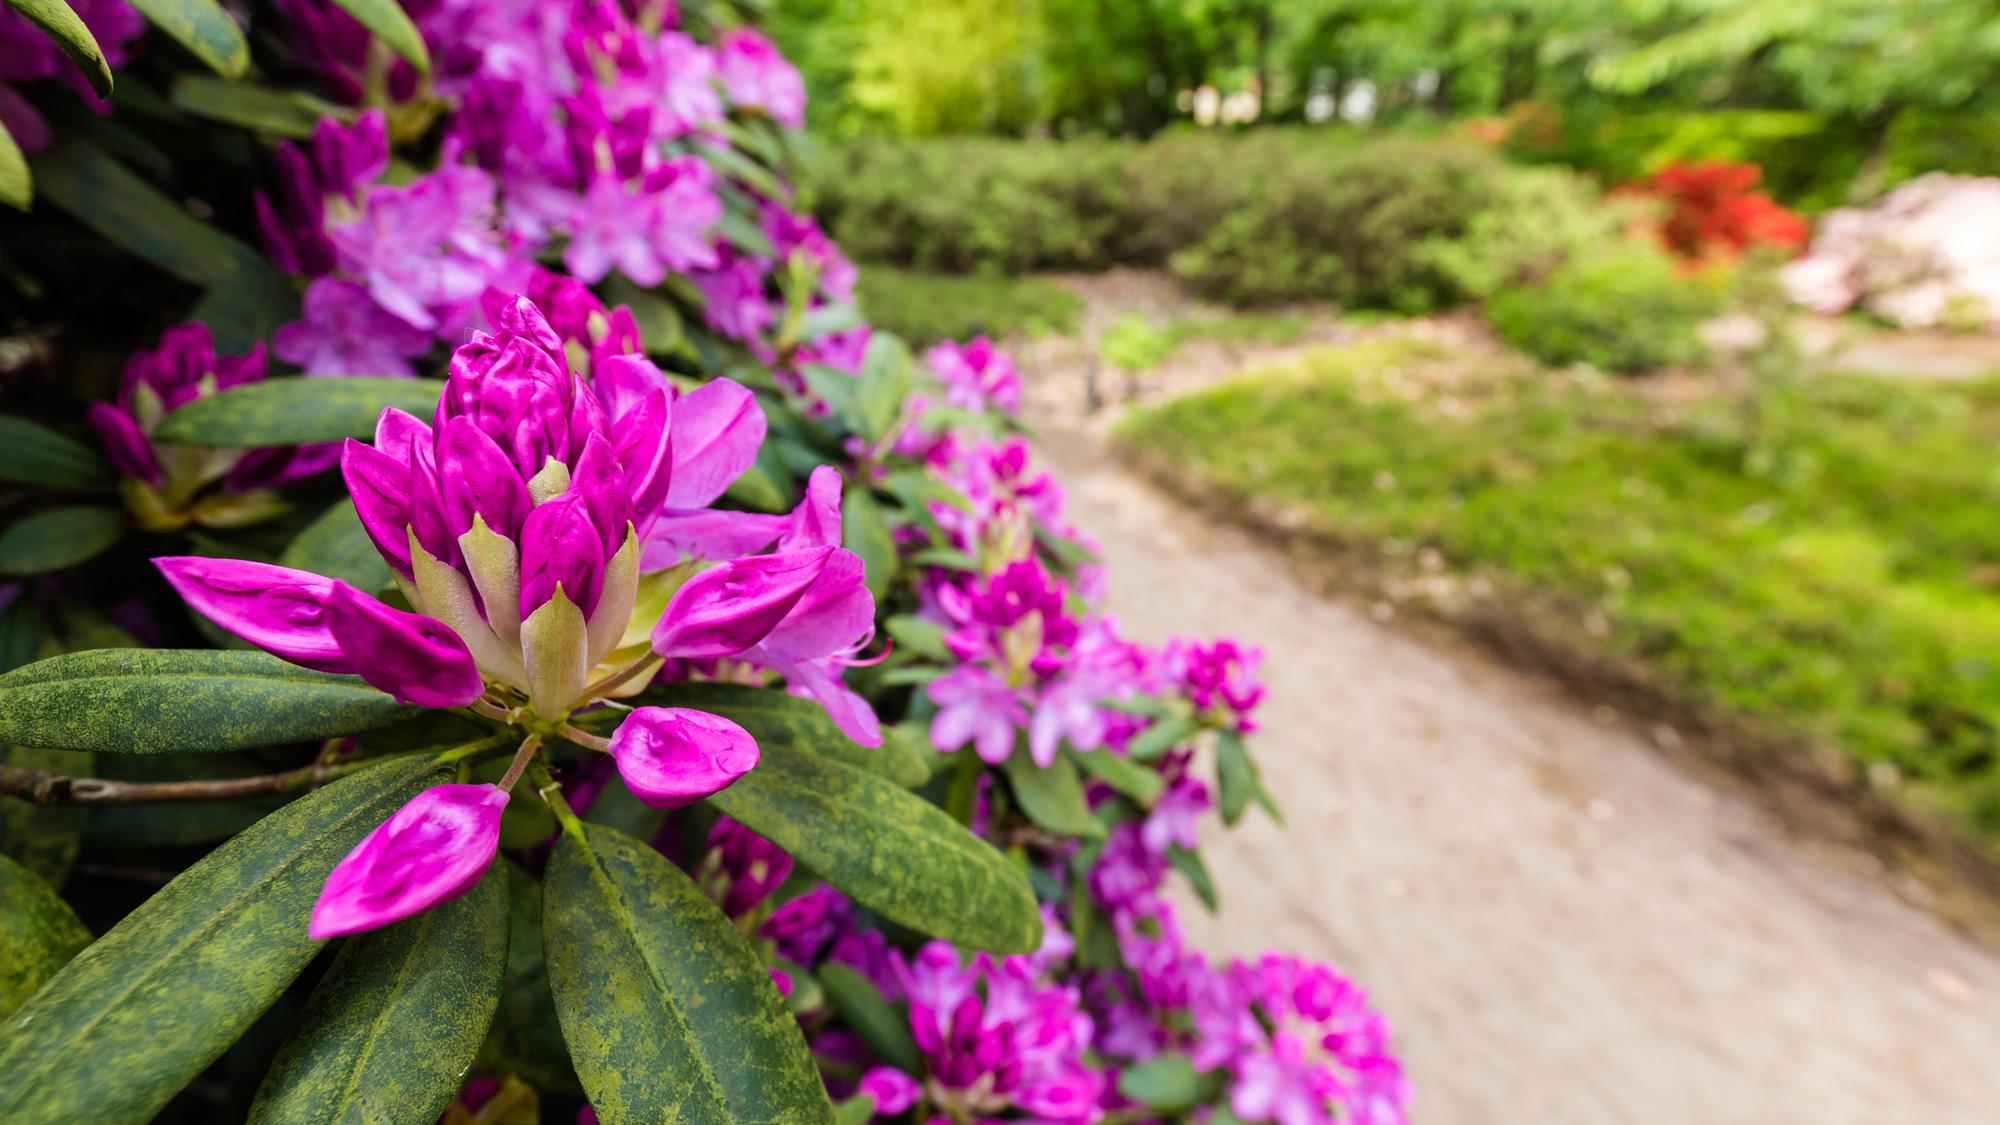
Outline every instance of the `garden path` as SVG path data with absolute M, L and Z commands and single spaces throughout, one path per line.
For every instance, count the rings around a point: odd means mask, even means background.
M 1416 1088 L 1419 1125 L 1524 1121 L 1548 1125 L 1884 1125 L 1993 1125 L 2000 1112 L 2000 961 L 1843 860 L 1789 840 L 1765 812 L 1680 768 L 1641 731 L 1481 654 L 1436 646 L 1306 587 L 1276 550 L 1194 516 L 1111 462 L 1090 435 L 1042 420 L 1042 452 L 1069 487 L 1074 519 L 1101 542 L 1112 579 L 1108 603 L 1131 635 L 1156 642 L 1169 634 L 1232 634 L 1263 645 L 1270 691 L 1254 746 L 1287 826 L 1253 815 L 1231 832 L 1211 825 L 1204 851 L 1225 899 L 1218 918 L 1189 902 L 1182 913 L 1193 940 L 1217 955 L 1288 949 L 1336 963 L 1366 983 L 1392 1021 Z

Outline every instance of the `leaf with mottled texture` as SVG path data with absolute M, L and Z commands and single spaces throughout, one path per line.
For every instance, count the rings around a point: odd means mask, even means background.
M 8 1015 L 33 995 L 64 964 L 91 942 L 90 932 L 48 884 L 31 871 L 0 854 L 0 1018 Z
M 680 869 L 641 842 L 601 826 L 585 826 L 584 835 L 564 833 L 545 874 L 544 932 L 550 980 L 573 1062 L 599 1118 L 609 1125 L 671 1121 L 827 1122 L 832 1108 L 802 1035 L 767 970 L 732 924 Z
M 91 811 L 80 807 L 45 806 L 9 796 L 0 796 L 0 852 L 23 865 L 51 884 L 59 887 L 73 864 Z M 90 776 L 93 771 L 93 754 L 0 745 L 0 764 L 66 776 Z
M 279 1053 L 256 1096 L 249 1118 L 252 1125 L 351 1125 L 435 1121 L 457 1093 L 487 1031 L 496 1006 L 507 956 L 508 908 L 505 869 L 497 869 L 461 897 L 388 926 L 348 939 L 307 1003 L 298 1026 Z
M 506 872 L 509 897 L 509 949 L 499 1004 L 479 1057 L 484 1067 L 519 1074 L 536 1088 L 581 1098 L 582 1090 L 568 1057 L 547 975 L 542 926 L 543 901 L 541 884 L 512 861 L 501 859 L 495 864 Z
M 62 0 L 7 0 L 7 4 L 44 32 L 76 63 L 100 99 L 110 97 L 114 82 L 110 67 L 92 33 L 77 14 Z
M 42 510 L 13 523 L 0 533 L 0 577 L 22 577 L 60 570 L 83 563 L 115 544 L 123 534 L 124 515 L 110 508 L 75 506 Z
M 372 592 L 382 589 L 392 580 L 392 572 L 359 520 L 353 501 L 344 497 L 332 505 L 295 537 L 280 556 L 278 564 L 345 581 L 359 589 Z
M 1027 953 L 1039 947 L 1042 921 L 1026 876 L 1000 852 L 932 804 L 876 775 L 786 744 L 764 746 L 760 765 L 709 802 L 781 847 L 807 867 L 863 905 L 911 929 L 969 947 L 1003 953 Z
M 339 441 L 347 437 L 367 438 L 372 435 L 383 408 L 393 406 L 425 418 L 435 411 L 442 385 L 436 380 L 349 376 L 338 378 L 282 378 L 240 385 L 217 394 L 194 399 L 169 413 L 152 432 L 156 440 L 215 446 L 258 446 Z
M 230 840 L 190 867 L 62 969 L 0 1029 L 0 1119 L 12 1125 L 57 1125 L 85 1121 L 100 1125 L 145 1122 L 218 1056 L 275 1000 L 322 947 L 307 936 L 307 917 L 330 870 L 363 836 L 417 793 L 447 776 L 433 761 L 411 759 L 366 770 L 300 799 Z
M 308 671 L 261 652 L 186 650 L 102 649 L 54 656 L 0 676 L 0 741 L 53 749 L 144 753 L 234 750 L 316 740 L 382 727 L 414 715 L 418 709 L 401 705 L 356 677 Z
M 1059 754 L 1048 767 L 1039 767 L 1024 749 L 1018 748 L 1004 763 L 1003 769 L 1018 805 L 1036 825 L 1062 836 L 1091 836 L 1104 834 L 1104 827 L 1092 816 L 1075 763 L 1068 753 Z
M 242 77 L 248 67 L 249 53 L 243 34 L 229 14 L 214 0 L 129 0 L 149 22 L 176 40 L 217 73 L 230 78 Z
M 682 683 L 649 690 L 638 702 L 649 705 L 691 708 L 721 715 L 741 725 L 763 747 L 782 744 L 861 768 L 907 788 L 923 784 L 932 772 L 920 749 L 900 740 L 874 748 L 858 745 L 841 732 L 818 703 L 774 689 L 722 683 Z
M 10 415 L 0 415 L 0 481 L 57 488 L 86 488 L 110 484 L 115 478 L 106 462 L 91 446 L 29 420 Z

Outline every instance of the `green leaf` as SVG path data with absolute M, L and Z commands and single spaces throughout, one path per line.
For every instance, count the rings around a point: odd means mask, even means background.
M 0 796 L 0 853 L 14 859 L 52 885 L 60 887 L 75 860 L 91 810 L 80 807 L 46 806 L 15 798 Z M 0 764 L 66 776 L 90 776 L 93 772 L 93 754 L 12 746 L 0 746 Z
M 919 755 L 921 751 L 905 742 L 886 740 L 881 748 L 862 747 L 843 734 L 818 703 L 774 689 L 722 683 L 685 683 L 649 690 L 640 702 L 653 705 L 691 708 L 721 715 L 739 724 L 766 750 L 779 744 L 869 771 L 907 789 L 921 784 L 931 776 L 930 763 Z
M 913 366 L 908 349 L 901 340 L 888 333 L 878 332 L 871 335 L 855 390 L 854 409 L 858 432 L 869 444 L 881 440 L 897 419 L 913 380 Z
M 426 418 L 435 410 L 443 384 L 435 380 L 353 376 L 336 378 L 281 378 L 243 385 L 191 401 L 168 414 L 152 432 L 155 440 L 215 446 L 247 447 L 336 441 L 349 437 L 366 438 L 373 434 L 382 409 L 393 406 Z
M 0 121 L 0 203 L 25 212 L 32 210 L 33 190 L 33 177 L 23 152 L 5 125 L 4 121 Z
M 20 520 L 0 532 L 0 577 L 18 577 L 50 572 L 78 565 L 114 545 L 123 533 L 123 514 L 110 508 L 75 506 L 43 510 Z
M 728 486 L 724 496 L 732 503 L 749 510 L 770 513 L 786 511 L 789 505 L 786 490 L 779 485 L 770 467 L 763 463 L 764 456 L 761 450 L 759 460 Z
M 824 305 L 806 312 L 800 320 L 799 337 L 804 340 L 811 341 L 823 336 L 844 332 L 860 326 L 864 322 L 859 307 L 850 302 Z
M 880 506 L 868 488 L 851 484 L 846 488 L 842 503 L 843 545 L 861 557 L 864 564 L 866 586 L 879 604 L 884 600 L 899 567 L 899 559 L 891 532 Z
M 409 62 L 420 74 L 429 74 L 430 59 L 424 42 L 416 27 L 395 0 L 334 0 L 338 5 L 398 55 Z
M 0 741 L 56 749 L 143 753 L 232 750 L 319 740 L 389 725 L 417 712 L 354 677 L 308 671 L 261 652 L 178 650 L 103 649 L 55 656 L 0 676 Z
M 1219 900 L 1213 880 L 1199 854 L 1176 845 L 1168 845 L 1167 858 L 1170 864 L 1184 875 L 1208 910 L 1213 914 L 1219 907 Z
M 8 5 L 42 30 L 73 60 L 86 77 L 100 99 L 110 98 L 114 83 L 112 72 L 91 32 L 76 13 L 61 0 L 7 0 Z
M 867 1125 L 875 1119 L 875 1102 L 873 1096 L 863 1093 L 849 1098 L 835 1106 L 835 1117 L 836 1125 Z
M 512 861 L 501 859 L 497 864 L 506 874 L 509 903 L 509 941 L 507 963 L 499 1004 L 479 1059 L 492 1069 L 519 1074 L 536 1088 L 580 1098 L 584 1095 L 568 1056 L 546 971 L 542 923 L 543 901 L 541 884 Z
M 7 1016 L 33 995 L 58 970 L 92 941 L 89 931 L 49 885 L 31 871 L 0 854 L 0 1017 Z
M 550 980 L 573 1062 L 594 1109 L 608 1125 L 670 1121 L 829 1121 L 832 1109 L 803 1037 L 764 966 L 734 926 L 678 867 L 644 844 L 603 826 L 586 826 L 583 835 L 564 833 L 545 874 L 544 931 Z
M 1168 1053 L 1157 1056 L 1121 1072 L 1118 1083 L 1119 1093 L 1157 1113 L 1180 1113 L 1210 1100 L 1219 1092 L 1220 1075 L 1205 1075 L 1197 1072 L 1191 1060 L 1184 1054 Z
M 939 623 L 908 615 L 898 615 L 888 618 L 884 623 L 899 652 L 907 655 L 942 661 L 950 661 L 950 654 L 944 645 L 945 628 Z
M 1017 801 L 1030 820 L 1041 827 L 1064 837 L 1103 835 L 1104 827 L 1092 816 L 1076 767 L 1069 754 L 1061 752 L 1047 768 L 1037 765 L 1025 747 L 1018 747 L 1002 766 Z
M 347 110 L 300 91 L 275 89 L 247 82 L 222 80 L 209 75 L 192 73 L 179 76 L 169 91 L 172 105 L 195 115 L 248 129 L 270 136 L 297 139 L 309 138 L 322 118 L 345 118 Z
M 1274 801 L 1263 786 L 1254 762 L 1248 753 L 1239 734 L 1232 730 L 1219 731 L 1216 739 L 1220 810 L 1226 825 L 1232 826 L 1237 824 L 1252 799 L 1264 807 L 1273 820 L 1283 823 Z
M 328 874 L 362 837 L 421 790 L 443 779 L 447 773 L 430 760 L 404 760 L 361 772 L 298 800 L 230 840 L 190 867 L 62 969 L 0 1029 L 0 1119 L 15 1125 L 145 1122 L 218 1056 L 286 989 L 322 947 L 307 936 L 308 915 Z
M 280 1050 L 257 1094 L 248 1119 L 253 1123 L 434 1122 L 457 1093 L 493 1018 L 507 957 L 508 907 L 506 868 L 492 869 L 466 895 L 395 924 L 348 939 L 309 999 L 297 1027 Z
M 1183 716 L 1163 719 L 1154 723 L 1132 740 L 1128 747 L 1129 756 L 1140 761 L 1152 761 L 1192 737 L 1202 729 L 1201 721 Z
M 71 137 L 31 160 L 40 195 L 115 244 L 171 274 L 198 285 L 215 285 L 240 275 L 265 279 L 271 287 L 288 290 L 291 284 L 252 248 L 198 219 L 104 151 Z
M 906 1012 L 885 998 L 872 982 L 850 966 L 829 960 L 822 966 L 817 975 L 831 1005 L 842 1021 L 874 1054 L 907 1073 L 922 1074 L 924 1059 L 912 1037 Z
M 1114 754 L 1106 748 L 1074 754 L 1075 764 L 1085 772 L 1143 805 L 1149 806 L 1158 799 L 1164 788 L 1164 782 L 1154 769 L 1131 758 Z
M 972 948 L 1004 953 L 1028 953 L 1040 944 L 1041 919 L 1031 888 L 1019 867 L 937 807 L 871 773 L 780 743 L 763 748 L 760 765 L 710 800 L 714 805 L 787 851 L 802 864 L 868 908 L 906 927 Z
M 345 581 L 364 591 L 377 591 L 388 585 L 394 575 L 360 522 L 352 499 L 343 498 L 333 504 L 295 537 L 280 556 L 278 564 Z
M 116 479 L 108 465 L 94 449 L 81 442 L 29 420 L 9 415 L 0 415 L 0 481 L 57 488 L 87 488 L 110 484 Z
M 189 318 L 208 324 L 213 332 L 217 350 L 224 354 L 243 352 L 268 339 L 282 325 L 299 318 L 301 306 L 299 292 L 282 276 L 260 263 L 240 270 L 214 283 L 189 312 Z
M 130 0 L 149 22 L 176 40 L 217 73 L 230 78 L 241 77 L 247 69 L 249 61 L 248 49 L 241 31 L 228 14 L 215 0 Z

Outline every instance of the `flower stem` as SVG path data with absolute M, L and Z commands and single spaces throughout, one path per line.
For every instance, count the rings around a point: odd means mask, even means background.
M 581 730 L 565 721 L 559 728 L 559 733 L 566 739 L 578 745 L 601 752 L 607 752 L 609 748 L 609 740 L 603 737 L 591 734 Z
M 585 699 L 593 699 L 623 685 L 642 672 L 649 672 L 658 667 L 662 661 L 660 657 L 649 651 L 625 667 L 611 674 L 604 679 L 586 687 L 583 694 Z
M 531 767 L 531 781 L 535 785 L 537 794 L 543 799 L 562 826 L 564 831 L 580 840 L 584 834 L 583 824 L 571 808 L 545 762 L 536 759 Z
M 499 782 L 499 788 L 504 792 L 510 792 L 542 744 L 543 736 L 539 734 L 531 734 L 521 743 L 510 766 Z

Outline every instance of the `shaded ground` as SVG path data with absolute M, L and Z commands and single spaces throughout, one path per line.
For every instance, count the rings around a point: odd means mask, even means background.
M 1275 550 L 1189 513 L 1108 460 L 1080 414 L 1093 334 L 1133 309 L 1162 317 L 1190 312 L 1171 287 L 1140 275 L 1113 275 L 1077 284 L 1087 301 L 1083 343 L 1055 338 L 1026 349 L 1022 364 L 1044 452 L 1070 487 L 1074 518 L 1101 541 L 1113 576 L 1110 605 L 1135 637 L 1229 633 L 1264 645 L 1271 690 L 1256 751 L 1290 827 L 1251 818 L 1232 832 L 1213 825 L 1205 853 L 1226 898 L 1219 919 L 1186 907 L 1189 932 L 1217 954 L 1287 949 L 1335 961 L 1367 983 L 1392 1019 L 1419 1092 L 1419 1123 L 1534 1121 L 1559 1125 L 1916 1122 L 1969 1125 L 2000 1120 L 2000 960 L 1900 898 L 1868 853 L 1796 841 L 1761 807 L 1674 761 L 1679 739 L 1668 729 L 1641 729 L 1485 655 L 1384 624 L 1381 612 L 1318 596 Z M 1099 372 L 1098 391 L 1107 398 L 1172 396 L 1244 365 L 1372 330 L 1329 322 L 1284 348 L 1191 344 L 1136 388 Z M 1476 323 L 1442 319 L 1420 328 L 1477 348 L 1485 337 Z

